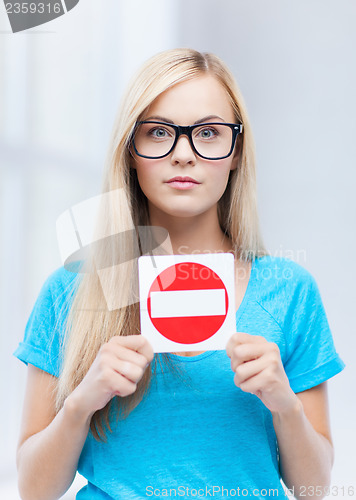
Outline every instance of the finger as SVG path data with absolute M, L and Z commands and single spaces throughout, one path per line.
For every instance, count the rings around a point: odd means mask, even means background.
M 138 365 L 140 367 L 145 368 L 149 363 L 146 357 L 142 354 L 136 351 L 124 346 L 112 339 L 108 343 L 110 349 L 117 359 L 119 359 L 123 361 L 127 361 L 134 364 Z
M 114 371 L 123 376 L 130 381 L 137 384 L 142 377 L 145 370 L 146 369 L 142 367 L 137 365 L 126 360 L 117 360 L 115 364 Z
M 265 391 L 267 387 L 267 383 L 265 375 L 263 371 L 245 381 L 238 384 L 238 387 L 245 392 L 251 393 L 254 394 L 260 394 Z
M 257 393 L 258 391 L 265 392 L 270 392 L 272 388 L 281 383 L 285 383 L 288 379 L 284 371 L 281 361 L 277 359 L 274 355 L 271 354 L 266 357 L 266 363 L 263 369 L 258 373 L 244 380 L 239 382 L 238 377 L 240 376 L 235 374 L 236 380 L 234 380 L 241 389 L 250 392 Z
M 252 360 L 257 359 L 264 355 L 268 351 L 267 344 L 240 344 L 233 348 L 232 352 L 231 361 L 231 367 L 234 372 L 238 366 L 244 363 L 249 362 Z
M 269 356 L 263 356 L 259 358 L 251 361 L 249 361 L 244 363 L 238 366 L 235 371 L 235 375 L 234 380 L 236 385 L 239 385 L 244 382 L 257 375 L 267 368 L 270 364 Z
M 111 392 L 112 394 L 117 396 L 124 397 L 129 395 L 136 391 L 137 387 L 136 383 L 133 382 L 122 375 L 118 373 L 113 373 Z
M 116 336 L 112 338 L 113 342 L 117 342 L 118 344 L 133 350 L 142 354 L 146 358 L 148 362 L 152 362 L 154 354 L 152 347 L 148 340 L 142 335 L 130 335 L 128 336 Z
M 230 338 L 226 346 L 226 350 L 229 357 L 231 357 L 233 348 L 238 345 L 242 344 L 251 343 L 265 343 L 268 341 L 262 336 L 254 335 L 242 332 L 235 332 Z

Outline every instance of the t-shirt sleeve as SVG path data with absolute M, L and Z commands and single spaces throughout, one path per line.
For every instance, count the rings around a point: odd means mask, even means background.
M 23 341 L 18 346 L 14 353 L 17 358 L 27 364 L 29 363 L 56 377 L 59 376 L 62 358 L 62 347 L 65 333 L 66 319 L 71 301 L 72 293 L 72 279 L 68 280 L 68 272 L 61 269 L 51 275 L 43 285 L 29 318 L 26 326 Z
M 323 382 L 342 371 L 345 365 L 336 351 L 333 338 L 317 284 L 312 275 L 304 270 L 293 292 L 291 300 L 289 304 L 288 311 L 284 328 L 286 337 L 287 355 L 284 367 L 292 389 L 296 393 L 306 390 Z

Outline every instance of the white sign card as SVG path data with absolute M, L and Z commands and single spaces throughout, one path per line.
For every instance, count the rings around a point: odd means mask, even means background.
M 141 332 L 150 342 L 155 352 L 178 352 L 225 349 L 227 342 L 232 334 L 236 332 L 235 303 L 234 256 L 230 253 L 217 253 L 215 254 L 197 254 L 185 255 L 143 256 L 138 259 L 140 300 Z

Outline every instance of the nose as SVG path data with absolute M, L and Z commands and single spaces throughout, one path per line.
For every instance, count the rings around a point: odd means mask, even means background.
M 172 153 L 171 158 L 172 164 L 176 165 L 179 164 L 189 164 L 194 165 L 196 162 L 196 156 L 193 150 L 189 140 L 186 135 L 181 135 L 178 139 L 177 143 Z

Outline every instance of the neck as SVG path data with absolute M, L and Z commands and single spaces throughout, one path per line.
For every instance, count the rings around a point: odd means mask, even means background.
M 169 233 L 173 254 L 181 254 L 227 252 L 232 252 L 232 242 L 223 232 L 219 223 L 216 209 L 191 217 L 175 217 L 155 211 L 150 211 L 150 222 L 152 226 L 159 226 L 165 228 Z

